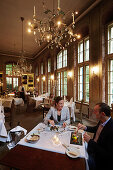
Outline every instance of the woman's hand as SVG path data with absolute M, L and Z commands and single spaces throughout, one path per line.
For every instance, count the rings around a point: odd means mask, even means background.
M 82 124 L 79 123 L 77 127 L 78 127 L 78 131 L 80 129 L 85 130 L 86 128 L 86 126 Z
M 50 120 L 48 121 L 53 127 L 55 125 L 54 120 Z
M 86 132 L 85 132 L 83 136 L 85 142 L 86 140 L 87 144 L 91 138 Z
M 66 127 L 67 123 L 65 121 L 63 124 L 64 129 Z

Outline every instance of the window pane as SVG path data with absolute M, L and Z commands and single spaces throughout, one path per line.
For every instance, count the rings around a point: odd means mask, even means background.
M 67 67 L 67 50 L 62 50 L 57 56 L 57 69 L 59 69 L 63 67 Z
M 61 72 L 57 73 L 57 95 L 60 94 L 61 96 L 66 95 L 67 95 L 67 71 L 63 71 L 65 72 Z
M 67 71 L 64 71 L 64 94 L 63 95 L 67 96 Z
M 84 43 L 84 61 L 88 61 L 89 59 L 89 39 L 86 39 Z
M 108 54 L 109 54 L 113 53 L 113 24 L 112 24 L 108 26 Z
M 43 74 L 43 63 L 41 63 L 41 74 Z
M 57 69 L 63 68 L 62 67 L 62 52 L 60 52 L 57 56 Z
M 85 102 L 89 102 L 89 66 L 85 66 L 85 85 L 84 98 Z
M 48 59 L 48 72 L 51 72 L 51 59 Z
M 64 50 L 63 53 L 63 67 L 67 67 L 67 50 Z
M 18 78 L 13 78 L 13 89 L 18 90 Z
M 109 67 L 108 72 L 108 103 L 110 107 L 113 102 L 113 60 L 110 60 L 109 63 L 109 65 L 108 69 Z
M 12 64 L 8 64 L 7 66 L 6 64 L 6 74 L 12 74 Z
M 78 71 L 78 100 L 82 100 L 83 98 L 83 67 L 80 67 Z
M 83 61 L 83 42 L 80 42 L 78 45 L 78 63 L 84 62 Z
M 12 78 L 10 77 L 6 77 L 6 86 L 8 90 L 8 91 L 12 91 Z

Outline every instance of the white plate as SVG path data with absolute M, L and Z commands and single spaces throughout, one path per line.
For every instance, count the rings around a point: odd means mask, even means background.
M 32 133 L 33 134 L 29 134 L 26 138 L 27 142 L 32 143 L 33 143 L 37 142 L 40 138 L 40 136 L 36 134 Z
M 72 125 L 68 126 L 68 129 L 72 131 L 77 130 L 77 127 L 75 126 L 70 126 Z
M 66 153 L 69 157 L 74 158 L 78 158 L 80 156 L 80 152 L 79 149 L 78 149 L 73 146 L 74 147 L 71 146 L 66 149 Z M 75 154 L 76 154 L 76 156 L 71 154 L 71 152 Z

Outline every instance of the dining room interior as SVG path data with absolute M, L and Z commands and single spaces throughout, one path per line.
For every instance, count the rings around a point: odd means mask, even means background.
M 55 132 L 60 131 L 58 136 L 51 137 L 51 133 L 46 132 L 46 126 L 41 124 L 44 120 L 51 108 L 56 106 L 55 99 L 59 96 L 63 98 L 64 106 L 69 109 L 71 125 L 77 127 L 79 122 L 88 126 L 94 126 L 98 123 L 96 117 L 93 113 L 95 104 L 103 102 L 110 107 L 112 119 L 113 117 L 113 11 L 113 0 L 69 0 L 28 0 L 30 1 L 22 0 L 13 0 L 9 1 L 5 0 L 0 2 L 0 120 L 4 120 L 0 124 L 0 170 L 8 170 L 9 168 L 20 169 L 27 169 L 26 164 L 22 166 L 19 165 L 17 159 L 15 165 L 7 158 L 10 157 L 10 151 L 12 150 L 11 155 L 14 159 L 13 154 L 25 150 L 21 147 L 30 147 L 31 144 L 28 138 L 19 137 L 16 132 L 14 140 L 17 140 L 15 146 L 9 146 L 10 142 L 7 141 L 7 137 L 11 135 L 13 131 L 11 131 L 13 128 L 20 127 L 19 133 L 23 128 L 26 129 L 28 134 L 32 131 L 36 138 L 38 132 L 39 137 L 38 142 L 39 144 L 38 149 L 46 150 L 45 152 L 58 152 L 58 160 L 62 159 L 65 164 L 67 160 L 63 156 L 60 158 L 60 155 L 63 155 L 65 147 L 58 146 L 62 142 L 62 129 L 58 128 Z M 88 168 L 82 160 L 77 158 L 76 162 L 78 169 L 84 170 L 88 170 Z M 44 135 L 52 142 L 57 145 L 57 147 L 52 147 L 48 144 L 43 142 Z M 37 144 L 33 144 L 34 148 L 33 152 L 38 156 L 38 152 L 35 151 Z M 79 147 L 80 152 L 83 154 L 82 157 L 84 157 L 83 151 L 84 148 Z M 67 164 L 67 170 L 73 163 L 73 159 L 71 163 Z M 32 151 L 25 149 L 26 151 L 23 155 Z M 46 161 L 47 166 L 41 168 L 50 169 Z M 28 165 L 32 170 L 32 164 Z M 68 141 L 66 134 L 64 138 Z M 67 155 L 70 156 L 67 148 Z M 42 150 L 39 154 L 43 155 Z M 37 133 L 35 132 L 38 127 L 38 131 Z M 44 132 L 42 136 L 42 128 Z M 21 150 L 19 151 L 18 144 Z M 49 160 L 50 158 L 52 153 L 50 153 Z M 55 155 L 52 156 L 56 159 Z M 92 137 L 92 134 L 88 134 Z M 81 166 L 79 166 L 81 160 Z M 34 164 L 33 168 L 36 168 Z M 56 151 L 55 148 L 59 149 Z M 40 161 L 40 166 L 42 165 Z

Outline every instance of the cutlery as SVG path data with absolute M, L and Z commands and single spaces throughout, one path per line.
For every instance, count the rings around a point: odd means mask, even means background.
M 64 146 L 68 151 L 69 149 L 69 145 L 63 144 L 62 142 L 62 146 Z M 81 149 L 77 146 L 73 146 L 77 149 Z

